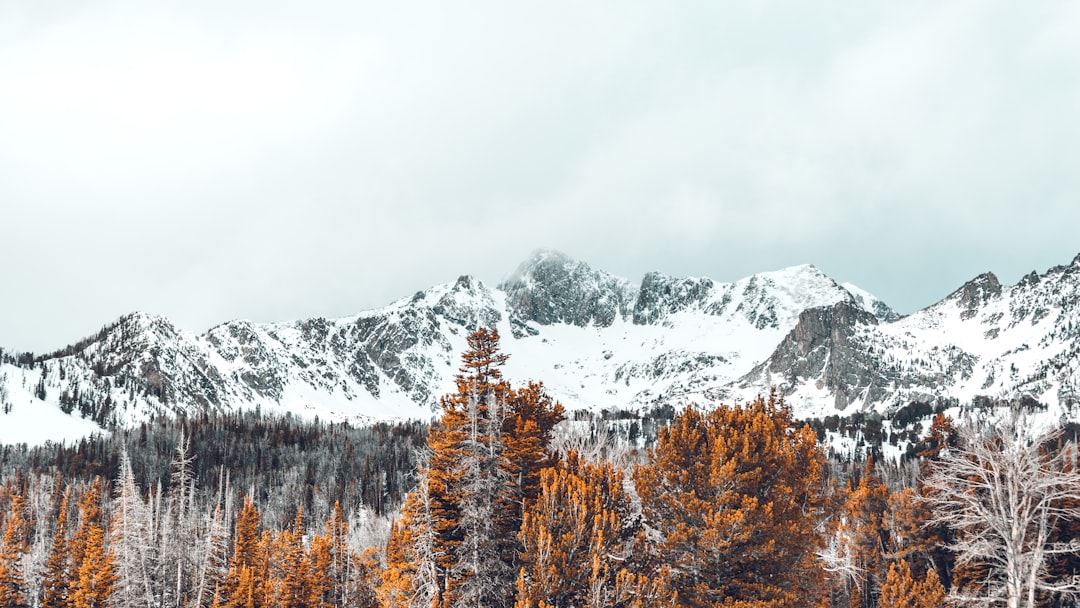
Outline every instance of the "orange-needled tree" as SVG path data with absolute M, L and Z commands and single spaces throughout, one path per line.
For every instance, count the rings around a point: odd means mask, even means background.
M 379 594 L 384 604 L 391 606 L 423 606 L 505 605 L 511 601 L 521 548 L 517 535 L 526 505 L 538 495 L 540 471 L 555 461 L 548 450 L 553 426 L 563 419 L 563 408 L 548 397 L 539 383 L 532 383 L 515 391 L 503 377 L 501 368 L 509 357 L 499 351 L 499 331 L 482 327 L 468 336 L 468 344 L 456 382 L 457 390 L 441 398 L 442 417 L 431 429 L 418 472 L 419 486 L 407 497 L 401 520 L 394 526 L 387 548 L 387 564 Z
M 691 407 L 676 416 L 671 425 L 661 430 L 648 462 L 635 468 L 634 481 L 641 500 L 646 526 L 657 531 L 648 552 L 656 564 L 668 564 L 680 606 L 791 606 L 814 605 L 823 593 L 823 574 L 817 555 L 824 542 L 818 528 L 825 515 L 826 495 L 825 458 L 810 427 L 797 427 L 782 399 L 774 395 L 743 406 L 720 407 L 706 413 Z

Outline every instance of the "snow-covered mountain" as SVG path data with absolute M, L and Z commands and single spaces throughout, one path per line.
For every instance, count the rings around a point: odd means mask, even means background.
M 6 357 L 0 369 L 0 397 L 10 414 L 0 414 L 0 442 L 22 441 L 16 420 L 80 414 L 104 426 L 123 425 L 155 416 L 250 408 L 351 421 L 431 417 L 439 396 L 451 390 L 467 334 L 479 326 L 497 326 L 510 359 L 505 375 L 517 382 L 538 378 L 567 408 L 649 408 L 657 405 L 743 400 L 780 386 L 800 417 L 871 409 L 887 412 L 910 401 L 950 398 L 963 402 L 1022 396 L 1061 408 L 1077 402 L 1080 259 L 1006 288 L 991 274 L 981 275 L 933 306 L 902 319 L 878 298 L 852 285 L 840 285 L 809 264 L 758 274 L 732 283 L 648 273 L 637 285 L 555 252 L 538 251 L 498 286 L 488 286 L 468 275 L 354 317 L 261 324 L 235 320 L 198 335 L 178 329 L 166 319 L 136 312 L 77 344 L 45 357 Z M 72 435 L 85 430 L 72 422 Z
M 743 394 L 774 384 L 787 393 L 802 412 L 826 413 L 849 408 L 870 409 L 886 412 L 914 400 L 933 401 L 943 397 L 964 404 L 985 404 L 1016 399 L 1039 402 L 1070 418 L 1080 396 L 1080 255 L 1070 265 L 1053 267 L 1044 274 L 1031 273 L 1014 286 L 1003 286 L 992 273 L 979 275 L 936 304 L 888 324 L 846 304 L 804 311 L 795 327 L 769 357 L 738 381 Z

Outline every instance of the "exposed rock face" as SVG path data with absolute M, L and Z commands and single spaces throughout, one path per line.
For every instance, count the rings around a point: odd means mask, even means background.
M 632 309 L 636 293 L 629 282 L 604 272 L 591 269 L 587 264 L 573 260 L 558 252 L 540 251 L 518 269 L 512 277 L 498 287 L 506 293 L 508 307 L 517 318 L 543 325 L 552 325 L 558 323 L 580 326 L 594 325 L 607 328 L 618 318 L 626 317 Z
M 980 275 L 965 284 L 946 299 L 956 302 L 958 307 L 963 310 L 962 318 L 969 319 L 975 316 L 981 308 L 993 299 L 1000 298 L 1002 291 L 1002 287 L 995 275 L 989 272 Z
M 702 308 L 707 302 L 714 288 L 713 280 L 705 278 L 688 278 L 684 279 L 674 278 L 655 272 L 649 272 L 643 278 L 633 310 L 633 323 L 641 325 L 654 324 L 671 314 L 693 308 Z
M 811 309 L 802 313 L 795 328 L 786 336 L 769 359 L 753 369 L 742 381 L 744 387 L 759 386 L 769 371 L 768 380 L 775 381 L 778 377 L 785 380 L 778 385 L 787 392 L 794 392 L 798 378 L 815 378 L 819 388 L 833 393 L 836 410 L 844 410 L 854 397 L 872 386 L 885 384 L 886 378 L 861 348 L 857 335 L 859 328 L 877 326 L 878 318 L 849 301 L 842 301 L 832 306 Z
M 912 401 L 954 400 L 960 403 L 995 402 L 1001 399 L 1022 399 L 1063 408 L 1063 415 L 1069 415 L 1080 385 L 1080 366 L 1076 365 L 1080 345 L 1080 266 L 1054 267 L 1042 275 L 1031 273 L 1014 286 L 1004 287 L 990 272 L 976 277 L 933 306 L 894 322 L 872 324 L 849 313 L 839 314 L 840 305 L 825 315 L 809 310 L 769 358 L 739 381 L 743 390 L 771 383 L 792 395 L 792 400 L 823 414 L 825 402 L 843 410 L 853 404 L 886 413 Z
M 870 312 L 880 321 L 887 323 L 891 323 L 900 319 L 902 317 L 884 302 L 854 285 L 849 283 L 842 285 L 852 296 L 854 302 L 864 309 Z

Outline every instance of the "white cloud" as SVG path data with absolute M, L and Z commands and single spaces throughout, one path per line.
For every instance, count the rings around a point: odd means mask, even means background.
M 171 9 L 122 0 L 0 10 L 0 174 L 0 241 L 21 262 L 0 268 L 0 285 L 34 298 L 10 298 L 0 345 L 42 349 L 73 339 L 129 309 L 148 308 L 195 328 L 241 315 L 261 319 L 353 312 L 467 272 L 497 281 L 534 247 L 557 247 L 632 279 L 651 269 L 730 280 L 755 271 L 808 261 L 869 289 L 905 311 L 930 302 L 980 270 L 997 269 L 1004 277 L 1072 259 L 1080 160 L 1080 41 L 1080 11 L 1070 2 L 1041 2 L 1020 9 L 1002 2 L 838 2 L 828 7 L 786 0 L 750 3 L 407 3 L 188 3 Z

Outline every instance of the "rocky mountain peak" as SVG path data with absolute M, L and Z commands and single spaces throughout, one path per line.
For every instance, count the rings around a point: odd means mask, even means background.
M 506 293 L 508 309 L 519 319 L 545 325 L 560 323 L 579 326 L 610 326 L 616 318 L 629 316 L 636 294 L 629 281 L 599 270 L 594 270 L 586 263 L 574 260 L 562 253 L 547 250 L 536 252 L 498 287 Z
M 432 312 L 471 331 L 483 326 L 494 326 L 501 320 L 502 314 L 498 308 L 492 291 L 483 283 L 471 275 L 462 275 L 437 301 L 432 307 Z
M 945 299 L 955 301 L 957 306 L 963 310 L 960 317 L 967 319 L 976 315 L 979 309 L 994 299 L 1000 298 L 1002 291 L 1002 287 L 997 277 L 991 272 L 986 272 L 970 280 Z
M 700 307 L 706 304 L 714 288 L 714 282 L 707 278 L 680 278 L 670 277 L 658 272 L 649 272 L 643 277 L 633 311 L 633 323 L 639 325 L 654 324 L 668 315 L 696 306 Z

